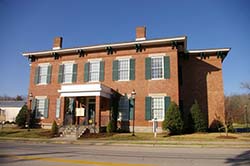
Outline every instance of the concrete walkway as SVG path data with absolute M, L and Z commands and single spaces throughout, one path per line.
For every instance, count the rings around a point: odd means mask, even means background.
M 32 142 L 37 143 L 35 142 L 44 143 L 48 143 L 65 144 L 69 144 L 90 145 L 109 145 L 118 146 L 116 145 L 123 146 L 149 146 L 170 147 L 208 147 L 239 148 L 250 148 L 250 142 L 244 141 L 236 141 L 238 140 L 232 141 L 231 140 L 225 141 L 201 141 L 203 140 L 197 141 L 186 141 L 188 140 L 183 141 L 165 140 L 167 141 L 157 140 L 148 140 L 144 141 L 138 140 L 121 140 L 109 140 L 89 139 L 85 139 L 77 140 L 74 138 L 68 137 L 70 138 L 60 138 L 62 137 L 48 139 L 28 138 L 18 138 L 8 137 L 10 138 L 4 137 L 0 137 L 0 142 L 4 141 L 25 142 Z

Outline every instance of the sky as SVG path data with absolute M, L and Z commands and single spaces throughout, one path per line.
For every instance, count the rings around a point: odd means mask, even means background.
M 42 50 L 51 50 L 54 36 L 63 36 L 63 48 L 92 45 L 117 42 L 131 41 L 135 40 L 135 28 L 138 26 L 146 26 L 147 30 L 147 39 L 154 38 L 172 37 L 186 35 L 188 38 L 188 49 L 221 48 L 230 47 L 231 50 L 223 63 L 223 71 L 224 91 L 226 95 L 246 93 L 245 89 L 240 88 L 241 82 L 250 82 L 250 0 L 180 0 L 176 1 L 170 0 L 107 0 L 103 1 L 99 0 L 0 0 L 0 79 L 0 95 L 16 96 L 17 95 L 27 95 L 29 83 L 29 62 L 26 58 L 22 56 L 22 52 L 30 52 Z

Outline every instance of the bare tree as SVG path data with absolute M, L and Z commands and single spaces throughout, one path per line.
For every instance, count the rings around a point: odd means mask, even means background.
M 242 82 L 241 84 L 241 88 L 246 89 L 250 91 L 250 82 Z

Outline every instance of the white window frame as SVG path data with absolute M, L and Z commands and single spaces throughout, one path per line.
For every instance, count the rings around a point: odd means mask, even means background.
M 90 61 L 89 62 L 89 82 L 99 82 L 100 80 L 100 71 L 101 63 L 100 65 L 101 60 L 92 60 Z M 91 64 L 95 64 L 93 63 L 98 63 L 99 67 L 97 72 L 97 70 L 95 71 L 91 71 Z M 97 74 L 98 76 L 96 80 L 91 80 L 91 74 L 93 74 L 94 73 L 99 73 Z
M 151 56 L 151 79 L 154 80 L 160 80 L 164 79 L 164 56 L 160 55 L 162 56 Z M 162 72 L 162 76 L 157 78 L 153 78 L 153 64 L 152 66 L 153 62 L 153 59 L 160 59 L 161 57 L 162 63 L 162 68 L 161 66 Z
M 47 81 L 48 71 L 48 67 L 52 64 L 46 63 L 42 64 L 38 64 L 39 69 L 38 76 L 38 84 L 36 85 L 47 85 Z M 41 68 L 44 68 L 42 67 L 46 67 L 46 73 L 42 75 L 45 77 L 45 82 L 41 82 Z
M 130 58 L 121 58 L 117 59 L 118 61 L 118 81 L 129 81 L 130 79 Z M 127 61 L 128 65 L 127 64 L 128 68 L 127 69 L 123 69 L 121 70 L 120 67 L 120 62 L 122 61 Z M 120 79 L 121 77 L 120 78 L 121 74 L 120 76 L 120 71 L 123 71 L 123 72 L 126 71 L 129 73 L 126 75 L 128 77 L 125 79 Z
M 39 97 L 40 96 L 36 97 L 36 107 L 35 112 L 36 110 L 35 117 L 37 119 L 44 119 L 45 105 L 45 100 L 48 98 L 43 96 Z M 44 104 L 43 102 L 43 108 L 42 106 L 43 110 L 41 111 L 39 110 L 40 106 L 39 108 L 39 100 L 43 100 Z M 38 112 L 42 112 L 41 113 L 43 112 L 42 117 L 39 113 L 39 115 L 38 117 Z
M 163 121 L 165 117 L 165 102 L 164 98 L 165 100 L 164 96 L 151 96 L 151 112 L 152 116 L 151 114 L 152 120 L 156 120 L 154 119 L 156 118 L 157 121 Z M 155 117 L 155 110 L 158 109 L 159 112 L 159 108 L 155 108 L 154 107 L 154 99 L 155 99 L 157 98 L 162 100 L 162 102 L 161 111 L 160 109 L 162 116 L 162 118 L 161 118 Z
M 64 67 L 63 65 L 63 79 L 62 83 L 65 84 L 67 84 L 72 83 L 73 71 L 73 67 L 74 63 L 73 62 L 69 62 L 67 63 L 63 63 Z M 65 81 L 65 77 L 66 73 L 65 74 L 66 65 L 71 65 L 71 73 L 66 74 L 69 75 L 70 75 L 70 81 Z

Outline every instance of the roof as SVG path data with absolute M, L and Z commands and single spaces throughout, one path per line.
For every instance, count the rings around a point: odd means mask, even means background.
M 134 41 L 115 43 L 105 44 L 89 46 L 76 47 L 70 48 L 66 48 L 55 50 L 40 51 L 32 52 L 24 52 L 22 55 L 26 57 L 28 57 L 31 55 L 38 57 L 46 56 L 51 55 L 54 53 L 76 53 L 80 50 L 85 51 L 95 51 L 106 50 L 107 47 L 112 47 L 113 49 L 117 49 L 124 48 L 133 47 L 137 44 L 141 44 L 144 46 L 152 45 L 157 45 L 166 43 L 170 43 L 174 41 L 179 42 L 184 42 L 184 46 L 186 49 L 186 41 L 187 37 L 185 36 L 181 36 L 177 37 L 165 38 L 156 39 L 142 40 L 138 41 Z
M 21 107 L 27 102 L 25 101 L 0 101 L 0 108 L 3 107 Z

